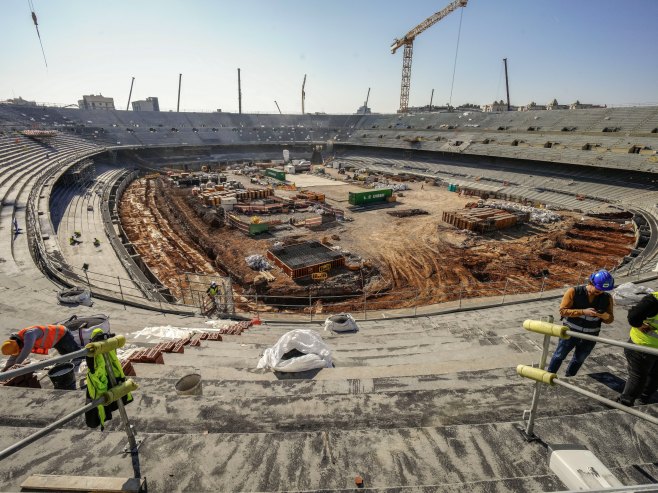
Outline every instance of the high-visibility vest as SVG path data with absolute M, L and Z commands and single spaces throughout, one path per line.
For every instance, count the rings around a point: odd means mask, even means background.
M 574 287 L 573 309 L 582 309 L 593 308 L 600 313 L 606 311 L 610 303 L 610 295 L 607 293 L 602 293 L 594 297 L 592 302 L 589 301 L 586 286 L 580 285 Z M 586 333 L 595 334 L 599 333 L 602 322 L 600 318 L 582 315 L 575 317 L 570 317 L 566 318 L 565 325 L 574 330 Z
M 630 337 L 633 342 L 638 345 L 647 346 L 655 348 L 658 348 L 658 314 L 653 317 L 648 318 L 644 321 L 653 329 L 650 332 L 644 333 L 636 327 L 631 327 L 630 332 Z M 653 292 L 652 295 L 658 300 L 658 292 Z
M 42 329 L 43 333 L 42 337 L 36 339 L 35 343 L 31 351 L 33 353 L 47 355 L 50 349 L 66 334 L 67 330 L 65 326 L 61 325 L 56 325 L 38 326 L 37 325 L 29 327 L 23 329 L 18 332 L 18 335 L 23 341 L 25 332 L 31 329 L 37 328 Z

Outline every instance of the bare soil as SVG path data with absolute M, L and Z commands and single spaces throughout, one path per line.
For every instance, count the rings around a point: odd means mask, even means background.
M 404 191 L 396 204 L 388 208 L 346 213 L 352 222 L 338 223 L 319 232 L 302 228 L 249 238 L 237 230 L 222 226 L 215 213 L 201 205 L 188 189 L 173 188 L 165 181 L 139 179 L 127 188 L 120 207 L 122 225 L 142 257 L 163 283 L 179 298 L 187 287 L 183 271 L 232 277 L 237 290 L 246 293 L 258 292 L 274 303 L 288 296 L 324 297 L 323 303 L 335 305 L 332 310 L 352 310 L 361 308 L 364 288 L 368 296 L 370 307 L 383 309 L 428 304 L 467 297 L 538 291 L 580 281 L 593 270 L 617 265 L 634 245 L 634 235 L 630 226 L 562 211 L 563 221 L 548 225 L 530 224 L 486 235 L 459 230 L 442 222 L 441 213 L 445 210 L 460 209 L 472 199 L 420 182 L 410 183 L 412 190 Z M 323 241 L 363 260 L 363 268 L 356 272 L 345 269 L 335 272 L 324 282 L 292 281 L 277 267 L 270 272 L 277 278 L 268 284 L 255 282 L 258 275 L 243 260 L 250 254 L 265 254 L 275 241 L 296 242 L 310 239 Z M 329 204 L 347 210 L 347 192 L 360 189 L 357 185 L 332 183 L 305 188 L 313 191 L 325 193 Z M 394 218 L 387 211 L 402 211 L 421 208 L 430 214 Z

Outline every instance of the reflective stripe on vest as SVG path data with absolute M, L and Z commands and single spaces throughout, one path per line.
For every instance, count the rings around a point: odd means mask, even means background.
M 630 332 L 630 337 L 634 344 L 651 347 L 658 348 L 658 314 L 653 317 L 645 319 L 645 322 L 654 329 L 646 333 L 644 333 L 636 327 L 631 327 Z M 653 292 L 652 294 L 658 301 L 658 292 Z
M 47 355 L 49 351 L 54 345 L 58 343 L 65 334 L 67 330 L 65 326 L 61 325 L 50 325 L 46 326 L 33 326 L 22 329 L 18 333 L 18 335 L 23 341 L 25 332 L 32 329 L 37 328 L 42 330 L 43 334 L 40 338 L 36 339 L 35 343 L 31 351 L 33 353 Z

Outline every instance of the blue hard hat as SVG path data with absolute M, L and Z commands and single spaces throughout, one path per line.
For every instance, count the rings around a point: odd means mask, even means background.
M 597 290 L 604 291 L 609 291 L 614 289 L 614 278 L 607 270 L 601 269 L 591 275 L 589 279 L 591 283 Z

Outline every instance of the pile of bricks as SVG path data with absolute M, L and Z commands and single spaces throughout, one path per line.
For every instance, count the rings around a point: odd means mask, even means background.
M 0 381 L 0 386 L 11 386 L 18 387 L 37 388 L 41 388 L 40 383 L 34 372 L 14 377 L 8 380 Z M 14 365 L 7 370 L 12 370 L 24 367 L 31 363 L 27 362 L 22 364 Z
M 122 361 L 122 365 L 124 372 L 127 376 L 135 376 L 135 371 L 131 363 L 141 363 L 164 364 L 163 353 L 184 353 L 184 346 L 200 346 L 202 340 L 215 341 L 222 341 L 221 334 L 239 335 L 251 325 L 252 321 L 241 321 L 229 327 L 223 328 L 215 332 L 204 332 L 195 334 L 192 336 L 161 343 L 149 348 L 142 349 L 134 352 L 127 359 Z
M 234 335 L 241 335 L 242 332 L 246 330 L 254 323 L 250 320 L 245 320 L 237 323 L 229 327 L 224 327 L 226 328 L 219 329 L 218 334 Z

